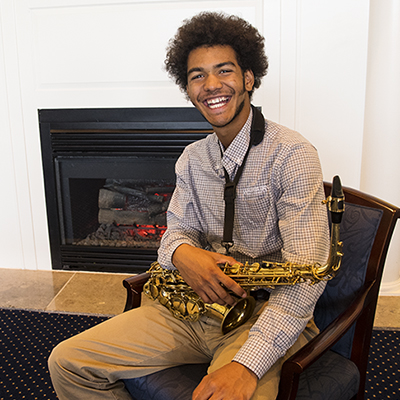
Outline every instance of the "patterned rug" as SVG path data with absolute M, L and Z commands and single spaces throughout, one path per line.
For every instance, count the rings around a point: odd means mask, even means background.
M 0 400 L 19 399 L 58 400 L 53 389 L 47 369 L 47 359 L 51 351 L 57 343 L 107 319 L 105 316 L 42 312 L 12 309 L 0 309 Z M 400 331 L 374 331 L 371 345 L 365 400 L 387 399 L 400 400 Z
M 369 362 L 366 379 L 365 392 L 365 400 L 380 400 L 387 399 L 400 400 L 400 331 L 380 330 L 374 330 L 371 341 L 371 345 L 369 355 Z

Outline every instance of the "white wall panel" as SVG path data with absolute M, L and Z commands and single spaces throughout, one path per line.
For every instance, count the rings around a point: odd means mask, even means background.
M 265 37 L 265 47 L 269 62 L 268 74 L 263 80 L 261 87 L 255 91 L 253 102 L 256 105 L 261 105 L 266 118 L 277 122 L 281 121 L 281 80 L 282 76 L 281 67 L 281 47 L 282 43 L 281 34 L 282 29 L 281 16 L 281 0 L 266 0 L 264 5 L 262 26 L 256 26 Z
M 0 169 L 1 177 L 0 216 L 0 268 L 23 268 L 23 259 L 21 238 L 20 231 L 20 224 L 15 176 L 14 162 L 12 140 L 10 133 L 9 106 L 7 96 L 7 86 L 5 62 L 4 41 L 4 29 L 0 29 L 0 56 Z M 1 8 L 0 10 L 0 20 L 3 15 Z
M 12 4 L 2 2 L 0 6 L 0 135 L 0 172 L 1 176 L 0 217 L 0 268 L 36 268 L 35 255 L 35 249 L 33 237 L 29 185 L 27 172 L 26 149 L 23 131 L 22 110 L 21 104 L 17 45 L 16 47 L 15 22 Z
M 400 72 L 400 2 L 396 0 L 371 0 L 371 15 L 369 29 L 369 45 L 366 93 L 365 121 L 361 183 L 361 190 L 377 193 L 382 198 L 396 205 L 400 205 L 400 160 L 399 156 L 400 148 Z M 400 226 L 399 222 L 390 246 L 386 265 L 391 268 L 385 268 L 381 291 L 389 294 L 396 291 L 400 295 Z
M 183 19 L 205 10 L 221 10 L 242 16 L 254 24 L 262 25 L 262 1 L 157 1 L 135 2 L 104 2 L 100 5 L 90 1 L 75 2 L 63 1 L 54 2 L 42 1 L 31 2 L 21 1 L 18 5 L 20 15 L 21 42 L 23 48 L 32 47 L 32 59 L 26 68 L 33 68 L 35 86 L 34 91 L 38 107 L 107 107 L 187 105 L 186 100 L 167 76 L 163 69 L 166 48 L 169 38 L 173 36 Z
M 318 148 L 324 171 L 325 179 L 329 180 L 338 173 L 346 186 L 359 187 L 363 128 L 366 70 L 368 30 L 368 3 L 363 0 L 339 0 L 335 2 L 324 0 L 304 0 L 296 2 L 298 8 L 289 6 L 293 1 L 283 1 L 288 17 L 283 17 L 287 24 L 293 25 L 283 37 L 293 34 L 292 46 L 282 44 L 282 53 L 287 58 L 282 70 L 289 78 L 289 83 L 282 81 L 282 86 L 287 92 L 290 86 L 294 92 L 292 97 L 285 92 L 282 93 L 282 114 L 289 124 L 293 118 L 293 126 L 311 141 Z M 293 69 L 291 79 L 287 69 Z M 289 107 L 293 107 L 292 119 L 290 112 Z

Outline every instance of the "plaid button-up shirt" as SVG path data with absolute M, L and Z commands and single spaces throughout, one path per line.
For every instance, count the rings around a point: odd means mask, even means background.
M 326 207 L 321 204 L 324 197 L 321 168 L 316 149 L 298 133 L 267 120 L 263 142 L 251 149 L 237 187 L 232 255 L 237 261 L 289 261 L 303 263 L 326 262 L 329 249 L 329 232 Z M 168 228 L 163 236 L 157 259 L 164 268 L 174 269 L 171 259 L 176 248 L 184 243 L 222 253 L 226 252 L 221 244 L 224 222 L 224 167 L 232 179 L 242 162 L 249 143 L 252 112 L 245 125 L 221 157 L 221 145 L 215 133 L 187 147 L 176 164 L 176 187 L 167 213 Z M 268 304 L 250 331 L 249 338 L 236 355 L 234 360 L 248 367 L 260 378 L 294 343 L 312 316 L 315 304 L 325 287 L 324 282 L 312 286 L 305 284 L 278 287 L 272 290 Z

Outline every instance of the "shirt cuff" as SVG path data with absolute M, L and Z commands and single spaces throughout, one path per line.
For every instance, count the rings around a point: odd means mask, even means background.
M 279 349 L 267 344 L 261 338 L 254 336 L 248 339 L 237 353 L 233 359 L 233 361 L 240 363 L 254 372 L 259 379 L 270 369 L 277 360 L 283 356 L 282 352 Z

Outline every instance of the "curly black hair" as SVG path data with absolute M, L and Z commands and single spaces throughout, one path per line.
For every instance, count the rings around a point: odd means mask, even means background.
M 251 97 L 255 88 L 260 86 L 262 77 L 267 74 L 268 64 L 268 60 L 264 51 L 264 39 L 256 28 L 240 17 L 227 15 L 222 13 L 212 12 L 203 12 L 184 22 L 175 35 L 169 42 L 165 63 L 166 70 L 171 77 L 184 93 L 186 93 L 187 77 L 187 62 L 189 54 L 194 49 L 205 46 L 209 47 L 221 45 L 231 46 L 234 50 L 236 54 L 238 63 L 243 72 L 249 70 L 253 72 L 255 80 L 253 90 L 249 93 Z

